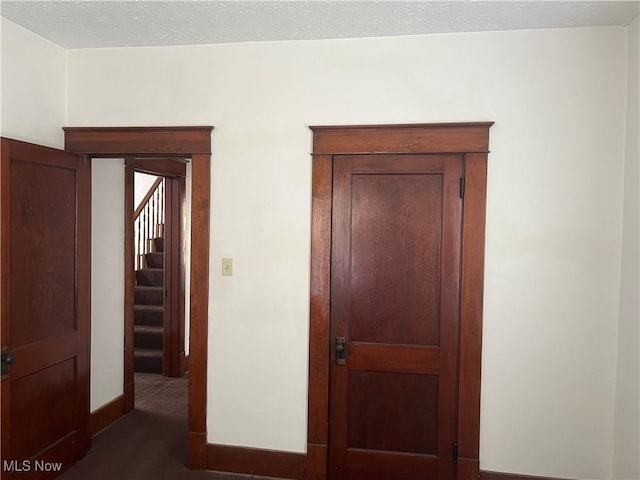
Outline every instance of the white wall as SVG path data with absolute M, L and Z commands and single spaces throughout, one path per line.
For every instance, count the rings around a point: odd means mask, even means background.
M 618 342 L 614 453 L 614 478 L 623 479 L 640 479 L 640 297 L 640 119 L 640 18 L 636 18 L 629 27 L 628 38 L 628 51 L 627 116 L 625 160 L 623 223 Z
M 140 204 L 144 197 L 148 192 L 151 187 L 158 177 L 157 176 L 144 173 L 140 172 L 134 172 L 134 195 L 133 208 L 136 209 Z
M 305 446 L 309 257 L 310 133 L 305 125 L 493 120 L 489 177 L 481 448 L 482 469 L 574 478 L 608 478 L 613 468 L 614 402 L 616 406 L 616 475 L 622 475 L 625 467 L 626 414 L 634 405 L 622 377 L 633 370 L 633 346 L 622 333 L 616 355 L 618 306 L 621 330 L 634 326 L 626 312 L 628 294 L 636 285 L 620 269 L 623 145 L 625 113 L 626 37 L 624 27 L 448 35 L 386 39 L 264 43 L 195 47 L 70 51 L 69 55 L 69 125 L 215 124 L 212 196 L 212 258 L 208 441 L 303 452 Z M 2 19 L 2 135 L 62 147 L 65 51 Z M 92 410 L 121 394 L 122 382 L 114 380 L 122 366 L 103 361 L 104 372 L 92 365 Z M 633 203 L 625 202 L 624 262 L 633 256 Z M 633 195 L 633 152 L 627 135 L 625 195 Z M 219 277 L 221 256 L 235 257 L 235 277 Z M 121 332 L 112 332 L 113 344 L 100 345 L 110 352 L 120 349 Z M 109 199 L 122 199 L 122 193 L 109 189 Z
M 609 478 L 613 465 L 613 431 L 620 255 L 626 67 L 626 29 L 613 27 L 326 41 L 256 43 L 185 47 L 87 50 L 69 51 L 69 123 L 75 125 L 213 125 L 212 226 L 208 432 L 208 442 L 297 451 L 305 451 L 310 217 L 310 124 L 342 124 L 471 121 L 492 120 L 488 207 L 481 443 L 482 469 L 574 478 Z M 220 276 L 220 257 L 234 256 L 235 276 Z
M 92 299 L 90 408 L 92 412 L 123 394 L 124 350 L 124 290 L 123 286 L 124 272 L 124 160 L 108 159 L 92 159 L 92 280 L 91 291 Z
M 66 50 L 1 17 L 0 21 L 1 55 L 1 108 L 0 135 L 7 137 L 62 149 L 64 145 L 64 136 L 61 127 L 66 124 Z

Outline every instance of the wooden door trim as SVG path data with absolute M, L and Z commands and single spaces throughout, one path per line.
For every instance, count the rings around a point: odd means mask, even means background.
M 107 157 L 113 155 L 144 156 L 189 157 L 195 154 L 211 154 L 211 133 L 214 127 L 208 126 L 195 126 L 191 127 L 63 127 L 65 134 L 65 149 L 74 152 L 88 152 L 94 157 Z
M 165 212 L 165 252 L 169 252 L 169 256 L 165 253 L 165 285 L 169 284 L 167 299 L 169 322 L 164 325 L 163 374 L 172 377 L 181 377 L 184 373 L 180 366 L 184 364 L 185 296 L 185 265 L 182 245 L 184 240 L 185 233 L 182 227 L 182 206 L 186 199 L 186 177 L 166 177 L 165 197 L 170 199 Z
M 324 154 L 332 155 L 341 154 L 403 154 L 468 153 L 472 152 L 487 153 L 489 137 L 487 131 L 494 122 L 477 122 L 473 123 L 385 125 L 345 126 L 310 126 L 313 133 L 313 155 Z
M 64 127 L 66 150 L 85 154 L 90 157 L 114 157 L 121 158 L 142 156 L 184 157 L 192 159 L 191 241 L 190 302 L 190 355 L 189 400 L 188 467 L 194 469 L 205 469 L 207 381 L 209 272 L 211 133 L 214 127 L 208 126 L 191 127 Z
M 335 126 L 310 126 L 313 133 L 312 174 L 312 215 L 311 238 L 309 359 L 308 396 L 307 479 L 322 480 L 327 478 L 327 459 L 329 408 L 329 361 L 331 236 L 333 156 L 347 154 L 411 154 L 456 153 L 465 155 L 465 185 L 462 227 L 460 350 L 459 393 L 458 418 L 458 445 L 462 468 L 458 468 L 457 478 L 467 480 L 479 477 L 480 374 L 483 293 L 486 180 L 490 122 L 467 123 L 406 125 Z
M 125 159 L 135 168 L 135 171 L 158 176 L 173 177 L 186 177 L 186 166 L 189 162 L 186 158 L 143 157 Z
M 0 139 L 1 146 L 0 153 L 1 157 L 0 166 L 0 220 L 1 224 L 0 231 L 0 347 L 4 346 L 9 324 L 8 320 L 9 306 L 9 264 L 10 257 L 9 246 L 10 242 L 9 231 L 9 197 L 9 165 L 10 161 L 9 152 L 9 141 L 5 138 Z M 8 375 L 0 377 L 0 418 L 3 428 L 0 429 L 0 446 L 11 445 L 9 436 L 11 419 L 10 396 L 8 388 Z

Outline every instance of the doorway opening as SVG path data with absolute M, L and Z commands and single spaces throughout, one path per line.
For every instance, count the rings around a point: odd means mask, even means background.
M 134 345 L 133 350 L 134 362 L 134 372 L 164 374 L 164 348 L 167 344 L 164 340 L 165 314 L 165 292 L 167 297 L 171 294 L 165 283 L 167 279 L 165 273 L 165 258 L 171 257 L 171 252 L 165 252 L 165 201 L 170 202 L 165 196 L 165 178 L 161 176 L 134 171 L 133 189 L 134 193 L 134 211 L 133 218 L 135 283 L 134 287 Z M 127 210 L 131 210 L 131 205 L 126 205 Z
M 125 302 L 125 385 L 134 382 L 133 372 L 156 373 L 169 377 L 182 377 L 187 369 L 185 322 L 186 311 L 189 307 L 187 274 L 190 251 L 188 240 L 190 231 L 190 209 L 186 200 L 190 189 L 188 160 L 180 158 L 126 158 L 125 163 L 125 235 L 126 239 L 125 284 L 128 291 Z M 124 389 L 131 390 L 135 388 L 134 384 Z

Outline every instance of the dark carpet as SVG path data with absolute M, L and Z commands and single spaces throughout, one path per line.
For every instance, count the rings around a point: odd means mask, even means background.
M 254 478 L 266 478 L 225 473 L 188 470 L 185 466 L 186 459 L 187 427 L 188 381 L 186 376 L 180 379 L 164 377 L 158 374 L 136 374 L 135 380 L 136 392 L 136 408 L 93 438 L 91 449 L 85 457 L 58 478 L 62 480 L 234 480 Z

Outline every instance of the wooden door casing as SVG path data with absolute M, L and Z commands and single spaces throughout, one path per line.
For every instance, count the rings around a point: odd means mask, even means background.
M 190 295 L 189 372 L 189 402 L 188 417 L 189 421 L 187 466 L 192 469 L 206 469 L 206 448 L 207 360 L 209 273 L 211 162 L 211 140 L 212 126 L 176 126 L 170 127 L 65 127 L 65 149 L 92 157 L 120 158 L 133 157 L 173 157 L 190 158 L 192 163 Z M 125 297 L 128 289 L 125 285 Z
M 89 446 L 88 434 L 90 293 L 90 162 L 84 157 L 55 149 L 2 138 L 2 345 L 15 355 L 15 359 L 2 383 L 2 461 L 15 461 L 33 478 L 50 478 L 56 472 L 38 469 L 46 464 L 58 464 L 53 470 L 65 470 L 85 454 Z M 21 475 L 11 466 L 12 472 L 4 471 L 2 476 Z
M 334 157 L 331 298 L 331 338 L 346 337 L 346 362 L 341 366 L 332 358 L 330 378 L 329 479 L 417 480 L 430 478 L 453 479 L 452 447 L 456 434 L 457 373 L 459 308 L 460 243 L 462 155 L 361 155 Z
M 165 282 L 168 294 L 168 303 L 169 309 L 165 315 L 169 318 L 165 328 L 164 371 L 164 375 L 172 377 L 182 377 L 185 373 L 185 250 L 185 237 L 183 211 L 186 194 L 186 177 L 182 176 L 166 177 L 167 187 L 165 193 L 167 203 L 165 233 L 165 248 L 169 253 L 165 261 L 166 275 Z
M 457 154 L 463 156 L 465 181 L 463 193 L 460 269 L 461 273 L 458 372 L 459 391 L 456 404 L 458 456 L 453 478 L 469 480 L 478 478 L 479 470 L 480 366 L 481 351 L 486 180 L 490 122 L 480 123 L 346 126 L 313 126 L 311 266 L 307 460 L 306 479 L 323 480 L 328 478 L 329 432 L 329 403 L 330 365 L 333 360 L 331 350 L 334 341 L 330 329 L 331 307 L 332 211 L 334 158 L 338 155 L 399 154 Z

